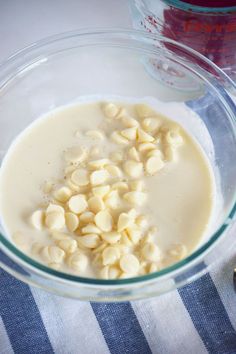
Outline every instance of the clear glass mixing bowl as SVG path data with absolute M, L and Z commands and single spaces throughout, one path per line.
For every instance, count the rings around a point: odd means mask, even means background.
M 225 74 L 212 63 L 192 50 L 167 38 L 138 31 L 117 29 L 113 30 L 81 31 L 63 34 L 48 38 L 32 45 L 18 52 L 0 65 L 0 158 L 2 159 L 13 139 L 29 124 L 47 111 L 75 100 L 82 95 L 113 95 L 141 98 L 149 96 L 165 101 L 177 101 L 185 103 L 199 114 L 200 119 L 208 132 L 213 148 L 211 152 L 206 151 L 205 140 L 188 121 L 183 123 L 186 128 L 198 141 L 208 156 L 217 180 L 217 192 L 221 197 L 221 202 L 212 226 L 212 232 L 193 254 L 176 264 L 158 272 L 136 278 L 116 280 L 89 279 L 58 272 L 38 263 L 21 252 L 7 237 L 0 224 L 0 267 L 25 282 L 68 297 L 98 301 L 118 301 L 155 296 L 181 286 L 203 274 L 220 255 L 224 255 L 233 243 L 233 235 L 229 232 L 236 209 L 235 203 L 236 181 L 236 141 L 235 128 L 236 108 L 225 89 L 235 94 L 235 86 Z M 183 81 L 180 87 L 173 85 L 173 78 L 176 74 Z M 172 67 L 163 74 L 163 68 Z

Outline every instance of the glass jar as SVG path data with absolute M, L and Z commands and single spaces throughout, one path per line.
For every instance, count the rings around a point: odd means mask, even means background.
M 221 68 L 234 80 L 236 80 L 236 3 L 232 6 L 233 1 L 228 0 L 224 1 L 183 0 L 130 0 L 133 19 L 134 27 L 138 29 L 144 29 L 152 33 L 158 33 L 192 48 L 205 56 Z
M 38 117 L 52 109 L 75 101 L 79 96 L 100 95 L 112 95 L 137 98 L 152 97 L 168 102 L 175 101 L 184 102 L 192 111 L 196 111 L 200 117 L 196 116 L 192 125 L 186 118 L 182 124 L 196 139 L 208 155 L 218 182 L 218 192 L 221 197 L 222 203 L 213 222 L 211 232 L 193 253 L 185 259 L 163 270 L 135 278 L 112 280 L 90 279 L 59 272 L 39 263 L 22 252 L 15 246 L 4 230 L 3 223 L 0 222 L 0 267 L 25 282 L 58 294 L 83 300 L 104 301 L 118 301 L 144 298 L 159 295 L 189 282 L 206 272 L 216 259 L 231 247 L 235 238 L 230 230 L 236 210 L 235 200 L 236 188 L 236 134 L 235 130 L 236 108 L 225 89 L 227 86 L 234 93 L 236 88 L 224 73 L 202 56 L 190 49 L 165 37 L 132 30 L 101 30 L 80 31 L 54 36 L 33 44 L 12 56 L 0 65 L 0 160 L 3 158 L 13 139 L 24 129 Z M 159 68 L 154 64 L 157 59 L 169 64 L 195 86 L 195 91 L 183 90 L 166 86 L 166 83 L 159 80 Z M 201 121 L 209 135 L 213 149 L 210 154 L 206 149 L 204 137 L 195 129 L 194 123 L 196 119 Z M 150 72 L 150 62 L 154 65 L 155 70 Z M 167 49 L 170 44 L 175 51 Z

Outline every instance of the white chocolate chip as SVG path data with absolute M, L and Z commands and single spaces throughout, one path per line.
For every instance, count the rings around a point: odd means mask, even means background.
M 140 215 L 136 218 L 135 222 L 137 225 L 138 226 L 142 228 L 146 228 L 148 225 L 148 220 L 146 216 L 144 215 Z
M 80 163 L 84 161 L 86 159 L 87 155 L 86 150 L 80 147 L 75 146 L 77 147 L 72 147 L 68 149 L 67 150 L 64 155 L 65 159 L 67 162 L 71 162 L 75 163 L 76 162 Z
M 71 239 L 63 239 L 65 240 L 61 240 L 58 242 L 58 246 L 62 249 L 67 253 L 69 254 L 74 253 L 77 248 L 77 242 L 75 240 Z
M 84 195 L 82 194 L 78 194 L 76 195 L 71 197 L 68 203 L 68 206 L 71 212 L 72 211 L 74 213 L 79 214 L 86 210 L 88 206 L 88 204 Z
M 81 230 L 83 234 L 100 234 L 103 232 L 94 224 L 90 224 L 86 225 L 86 226 L 81 229 L 83 230 Z
M 135 119 L 129 116 L 125 115 L 125 116 L 121 118 L 121 120 L 124 126 L 128 128 L 131 127 L 129 128 L 133 127 L 137 127 L 139 126 L 139 122 Z
M 98 170 L 91 173 L 90 177 L 90 181 L 93 186 L 95 185 L 99 185 L 105 183 L 109 177 L 109 174 L 106 170 L 102 169 L 100 170 Z
M 128 227 L 132 225 L 133 223 L 133 219 L 129 214 L 125 213 L 121 213 L 119 216 L 117 224 L 117 228 L 118 232 L 120 232 L 124 230 Z
M 107 247 L 107 243 L 105 242 L 103 243 L 91 252 L 93 252 L 93 254 L 95 254 L 100 253 L 100 255 L 102 251 Z
M 141 237 L 141 230 L 137 227 L 135 226 L 131 226 L 133 227 L 128 227 L 126 230 L 127 233 L 131 241 L 135 244 L 136 244 L 140 241 Z
M 56 212 L 51 212 L 46 214 L 45 223 L 45 224 L 49 229 L 54 230 L 58 230 L 62 229 L 65 225 L 65 219 L 64 215 L 60 212 L 58 212 L 54 211 Z
M 34 242 L 31 248 L 31 250 L 32 254 L 37 255 L 39 254 L 44 246 L 43 244 L 38 242 Z
M 140 192 L 144 191 L 144 181 L 142 180 L 132 180 L 134 181 L 130 181 L 130 186 L 132 190 L 137 191 L 142 191 Z
M 104 159 L 99 159 L 91 161 L 88 162 L 88 167 L 92 169 L 96 169 L 94 170 L 100 169 L 109 164 L 110 162 L 110 160 L 106 158 L 102 158 Z
M 44 222 L 44 218 L 45 216 L 44 211 L 40 210 L 35 210 L 37 211 L 34 211 L 30 218 L 30 222 L 33 227 L 38 230 L 42 230 Z
M 117 190 L 114 190 L 110 192 L 105 198 L 105 203 L 106 207 L 110 207 L 112 209 L 116 209 L 120 206 L 121 202 L 119 195 Z
M 140 264 L 139 275 L 143 276 L 143 275 L 147 274 L 147 267 L 144 263 L 143 265 L 143 262 Z
M 68 187 L 64 186 L 65 187 L 62 187 L 58 189 L 54 192 L 54 196 L 56 200 L 63 203 L 67 202 L 70 197 L 71 197 L 72 193 L 70 189 Z
M 95 222 L 96 224 L 102 231 L 109 232 L 112 230 L 113 224 L 113 219 L 110 213 L 106 210 L 98 212 L 95 217 Z
M 137 133 L 137 129 L 136 127 L 132 127 L 121 131 L 121 135 L 127 139 L 133 141 L 131 140 L 136 140 Z
M 92 196 L 88 201 L 88 204 L 89 210 L 96 214 L 97 213 L 105 208 L 104 202 L 103 201 L 101 197 L 96 196 Z
M 131 277 L 132 276 L 128 273 L 123 272 L 123 274 L 122 272 L 119 278 L 120 279 L 126 279 Z
M 79 218 L 81 222 L 85 223 L 89 223 L 94 221 L 95 214 L 89 211 L 85 212 L 81 214 L 80 213 L 80 218 Z
M 116 105 L 112 103 L 105 103 L 107 104 L 103 104 L 103 111 L 106 117 L 109 118 L 114 118 L 118 115 L 119 111 L 119 107 Z
M 124 166 L 124 170 L 127 175 L 133 178 L 137 178 L 141 176 L 143 172 L 143 164 L 141 162 L 137 162 L 132 160 L 129 160 L 125 162 L 123 168 Z
M 157 262 L 161 260 L 161 252 L 157 245 L 153 243 L 149 242 L 147 243 L 145 243 L 141 250 L 141 254 L 144 259 L 148 261 L 155 262 Z
M 76 169 L 71 175 L 71 181 L 76 185 L 81 186 L 85 186 L 89 184 L 89 178 L 88 171 L 86 169 L 78 168 L 80 169 Z
M 129 145 L 130 141 L 121 135 L 118 131 L 114 131 L 111 135 L 111 137 L 112 141 L 118 144 L 125 145 Z
M 116 151 L 114 153 L 113 151 L 110 155 L 110 159 L 114 162 L 119 162 L 123 161 L 124 157 L 122 152 Z
M 122 231 L 121 240 L 120 239 L 120 244 L 124 245 L 128 247 L 132 247 L 133 245 L 133 244 L 128 236 L 128 235 L 126 231 Z
M 115 246 L 118 247 L 120 251 L 121 254 L 128 254 L 130 251 L 130 247 L 126 246 L 127 245 L 121 244 L 120 243 Z
M 137 191 L 131 191 L 133 192 L 129 192 L 125 194 L 124 194 L 123 198 L 129 203 L 136 206 L 142 206 L 146 201 L 147 197 L 146 193 L 141 192 Z
M 149 273 L 157 272 L 159 269 L 156 263 L 151 263 L 149 269 Z
M 98 248 L 91 251 L 96 254 L 95 255 L 95 257 L 93 259 L 92 264 L 96 266 L 98 269 L 98 267 L 102 267 L 102 260 L 101 253 L 95 253 L 96 251 Z
M 145 168 L 146 172 L 150 175 L 154 175 L 156 173 L 164 167 L 164 163 L 162 159 L 158 157 L 154 156 L 147 159 L 149 160 L 146 161 Z
M 155 140 L 154 137 L 147 133 L 143 130 L 139 128 L 137 131 L 137 137 L 138 135 L 137 141 L 140 143 L 146 143 L 153 142 Z
M 138 145 L 138 151 L 143 152 L 144 152 L 156 149 L 156 145 L 153 143 L 142 143 Z
M 91 157 L 95 157 L 99 155 L 100 154 L 100 150 L 98 146 L 93 146 L 90 150 L 89 154 Z
M 105 266 L 107 265 L 111 265 L 115 263 L 119 258 L 120 257 L 120 253 L 119 248 L 111 246 L 110 246 L 106 248 L 105 248 L 102 254 L 103 265 Z
M 163 155 L 162 151 L 161 151 L 157 149 L 154 149 L 150 151 L 147 153 L 147 158 L 155 156 L 160 158 L 163 159 Z
M 54 230 L 53 229 L 50 233 L 50 234 L 53 239 L 53 240 L 57 241 L 66 239 L 70 239 L 71 238 L 67 233 L 61 232 Z
M 121 238 L 121 234 L 117 232 L 113 231 L 110 232 L 102 233 L 101 236 L 103 240 L 110 244 L 116 244 L 120 239 Z
M 164 149 L 165 159 L 168 161 L 175 161 L 177 160 L 177 156 L 176 149 L 174 146 L 170 145 L 171 146 L 166 146 Z
M 169 252 L 170 255 L 175 257 L 179 260 L 180 260 L 186 257 L 187 255 L 187 249 L 185 245 L 181 244 L 174 244 Z
M 68 230 L 68 231 L 73 232 L 78 228 L 79 224 L 79 220 L 78 216 L 71 212 L 66 212 L 65 214 L 65 218 L 66 226 Z
M 121 107 L 119 110 L 118 115 L 117 113 L 116 119 L 119 119 L 127 115 L 127 110 L 125 108 Z
M 179 146 L 183 144 L 183 138 L 178 131 L 172 130 L 170 130 L 166 133 L 165 138 L 166 142 L 172 146 L 175 147 Z
M 85 234 L 87 235 L 78 238 L 78 243 L 83 246 L 83 247 L 92 249 L 98 247 L 100 242 L 100 239 L 98 235 L 96 234 Z
M 109 279 L 118 279 L 120 275 L 120 271 L 118 267 L 114 266 L 110 266 L 112 267 L 109 267 L 109 273 L 108 271 Z
M 103 279 L 108 280 L 109 278 L 109 266 L 106 266 L 102 268 L 100 272 L 100 277 Z
M 129 158 L 130 158 L 135 161 L 138 162 L 140 162 L 140 157 L 136 148 L 134 147 L 133 147 L 129 149 L 128 154 Z
M 156 130 L 160 127 L 160 121 L 156 118 L 148 117 L 150 118 L 145 118 L 142 122 L 142 126 L 145 131 L 148 132 L 152 132 Z
M 72 163 L 74 164 L 70 164 L 65 167 L 64 172 L 66 176 L 66 178 L 68 178 L 72 172 L 76 169 L 77 163 Z
M 56 246 L 47 246 L 42 249 L 41 254 L 45 261 L 49 262 L 60 263 L 62 262 L 65 256 L 65 251 L 60 248 Z
M 108 165 L 105 167 L 107 171 L 108 171 L 110 175 L 114 177 L 120 178 L 124 175 L 123 174 L 121 170 L 118 166 L 112 165 Z
M 155 139 L 153 143 L 158 144 L 162 143 L 162 135 L 163 134 L 160 133 L 156 134 Z
M 47 208 L 46 211 L 46 213 L 56 212 L 60 212 L 60 213 L 64 214 L 64 208 L 62 206 L 55 204 L 50 203 Z
M 49 267 L 55 270 L 60 270 L 61 266 L 61 264 L 60 263 L 50 262 L 49 264 L 48 262 L 48 267 Z
M 136 218 L 137 214 L 137 210 L 134 208 L 133 208 L 128 211 L 128 215 L 132 218 L 133 218 L 133 220 Z
M 141 240 L 143 245 L 150 242 L 153 242 L 153 234 L 152 234 L 149 232 L 145 233 L 147 234 L 141 239 L 143 240 Z
M 135 106 L 135 110 L 139 118 L 143 118 L 152 116 L 154 113 L 154 111 L 146 104 L 136 104 Z
M 138 273 L 140 264 L 138 258 L 132 254 L 124 254 L 126 255 L 122 255 L 120 261 L 120 268 L 121 268 L 123 272 L 134 275 Z
M 105 185 L 105 186 L 94 187 L 92 190 L 92 191 L 95 197 L 96 196 L 102 198 L 108 194 L 110 190 L 110 186 L 109 185 Z
M 117 182 L 113 184 L 112 185 L 112 189 L 114 190 L 127 191 L 129 188 L 127 183 L 125 182 Z
M 71 255 L 70 255 L 67 261 L 69 266 L 73 269 L 77 271 L 81 272 L 85 271 L 88 265 L 88 257 L 80 252 L 79 253 L 78 251 Z
M 147 243 L 152 242 L 154 237 L 157 232 L 157 227 L 153 227 L 149 228 L 149 229 L 145 235 L 142 239 L 142 243 L 144 244 Z
M 90 130 L 86 132 L 85 135 L 93 139 L 104 140 L 104 133 L 102 131 L 98 130 Z
M 67 176 L 66 180 L 66 184 L 71 190 L 75 192 L 79 192 L 80 191 L 80 187 L 79 186 L 74 184 L 71 180 L 69 176 L 69 179 Z

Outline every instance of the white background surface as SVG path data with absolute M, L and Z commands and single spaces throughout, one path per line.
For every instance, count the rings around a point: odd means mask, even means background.
M 17 50 L 47 36 L 67 31 L 91 27 L 131 27 L 131 23 L 129 11 L 128 0 L 0 0 L 0 62 Z

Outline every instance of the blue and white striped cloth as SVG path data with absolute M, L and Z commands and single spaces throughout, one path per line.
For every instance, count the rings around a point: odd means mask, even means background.
M 4 271 L 0 269 L 0 354 L 49 354 L 53 353 L 60 354 L 147 354 L 151 353 L 160 354 L 231 354 L 236 353 L 236 295 L 233 288 L 232 273 L 236 263 L 236 251 L 232 250 L 225 259 L 214 265 L 211 271 L 192 283 L 180 289 L 153 299 L 121 303 L 87 303 L 59 297 L 29 286 L 17 280 Z M 232 232 L 236 232 L 236 226 Z

